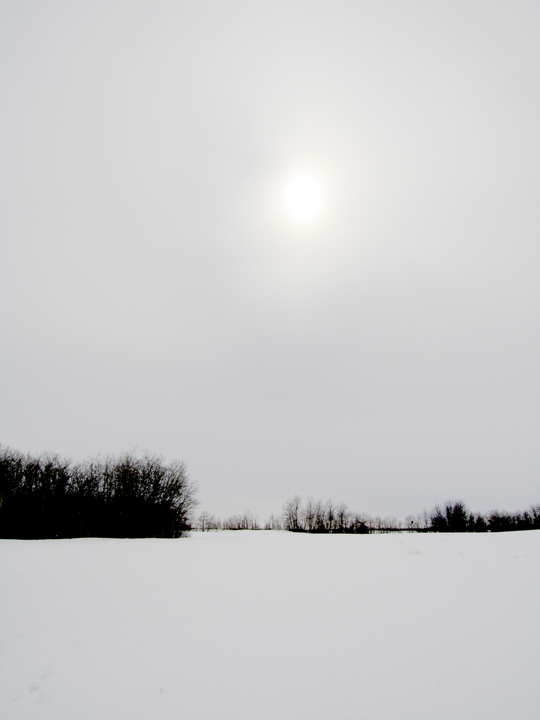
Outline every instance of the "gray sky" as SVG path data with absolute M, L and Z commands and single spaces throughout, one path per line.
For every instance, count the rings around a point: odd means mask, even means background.
M 354 510 L 401 517 L 450 498 L 462 498 L 473 510 L 520 509 L 539 501 L 540 411 L 540 7 L 536 1 L 364 2 L 229 2 L 2 0 L 0 4 L 0 156 L 1 442 L 23 451 L 54 451 L 77 460 L 136 448 L 183 460 L 200 486 L 201 508 L 223 516 L 249 508 L 264 519 L 294 493 L 344 501 Z M 282 196 L 287 182 L 297 173 L 308 173 L 318 181 L 324 197 L 320 214 L 301 226 L 288 215 Z

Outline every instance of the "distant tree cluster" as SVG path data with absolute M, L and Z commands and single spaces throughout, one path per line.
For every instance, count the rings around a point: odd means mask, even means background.
M 206 512 L 200 514 L 195 527 L 200 531 L 223 530 L 257 530 L 261 529 L 256 517 L 251 511 L 247 510 L 241 515 L 234 515 L 222 520 Z
M 349 512 L 346 505 L 334 503 L 330 500 L 325 502 L 308 499 L 304 504 L 299 496 L 293 496 L 283 506 L 283 529 L 295 532 L 322 533 L 362 533 L 406 531 L 413 532 L 494 532 L 520 530 L 540 529 L 540 505 L 532 506 L 528 511 L 512 514 L 495 511 L 485 515 L 470 513 L 463 502 L 447 502 L 443 507 L 437 506 L 431 511 L 424 511 L 416 516 L 410 516 L 402 523 L 393 517 L 379 518 L 372 518 L 368 515 Z
M 366 515 L 350 512 L 345 504 L 336 504 L 331 500 L 326 501 L 309 499 L 304 503 L 299 496 L 293 496 L 283 506 L 283 516 L 282 525 L 285 530 L 296 532 L 321 533 L 345 533 L 364 534 L 370 532 L 370 518 Z
M 300 497 L 296 496 L 283 505 L 283 513 L 279 518 L 273 515 L 261 526 L 251 511 L 247 510 L 241 515 L 234 515 L 224 520 L 204 512 L 199 515 L 195 528 L 202 531 L 219 530 L 286 530 L 306 532 L 332 532 L 365 533 L 370 531 L 366 524 L 367 516 L 349 513 L 345 505 L 335 505 L 331 500 L 327 502 L 308 500 L 304 507 Z M 373 523 L 382 523 L 379 517 Z M 392 519 L 386 519 L 387 522 L 398 522 Z
M 512 514 L 504 512 L 494 511 L 486 515 L 470 513 L 463 502 L 447 502 L 444 507 L 436 506 L 430 514 L 429 530 L 435 532 L 492 532 L 540 529 L 540 505 L 532 506 L 528 511 Z
M 264 529 L 267 530 L 283 530 L 283 523 L 281 518 L 271 515 L 269 519 L 265 522 Z
M 441 506 L 436 506 L 430 511 L 425 510 L 416 516 L 408 516 L 403 523 L 394 517 L 371 517 L 364 513 L 350 512 L 344 503 L 337 504 L 330 500 L 325 501 L 309 498 L 304 502 L 300 496 L 295 496 L 283 503 L 281 516 L 277 517 L 273 515 L 261 526 L 254 515 L 249 510 L 240 515 L 234 515 L 224 520 L 218 518 L 205 512 L 201 513 L 194 528 L 202 531 L 219 530 L 284 530 L 307 533 L 342 533 L 355 534 L 403 532 L 492 532 L 540 529 L 540 505 L 533 506 L 525 512 L 511 514 L 504 512 L 494 511 L 486 515 L 470 513 L 463 501 L 450 501 Z
M 179 537 L 189 529 L 191 512 L 196 504 L 196 485 L 189 480 L 184 462 L 174 462 L 166 466 L 158 456 L 146 455 L 139 458 L 130 452 L 115 458 L 96 459 L 75 465 L 55 455 L 27 456 L 7 448 L 0 447 L 0 537 L 24 539 L 83 537 Z
M 259 530 L 260 528 L 256 516 L 249 510 L 240 515 L 234 515 L 226 519 L 222 523 L 222 528 L 230 530 Z
M 201 513 L 192 529 L 203 531 L 228 530 L 282 530 L 307 533 L 341 533 L 356 534 L 404 532 L 494 532 L 520 530 L 540 529 L 540 505 L 533 506 L 525 512 L 512 514 L 504 512 L 494 511 L 486 515 L 470 513 L 462 501 L 450 501 L 441 506 L 436 506 L 430 511 L 426 510 L 414 516 L 410 515 L 403 522 L 391 516 L 383 517 L 376 517 L 349 511 L 345 503 L 337 504 L 330 500 L 324 501 L 311 498 L 304 502 L 300 496 L 293 496 L 282 507 L 282 514 L 277 517 L 273 515 L 261 526 L 256 517 L 248 510 L 241 515 L 234 515 L 224 520 L 205 512 Z

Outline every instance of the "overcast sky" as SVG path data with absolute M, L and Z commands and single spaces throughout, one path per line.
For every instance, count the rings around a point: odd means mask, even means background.
M 264 2 L 252 1 L 0 0 L 1 186 L 0 327 L 1 357 L 0 442 L 22 451 L 52 451 L 78 460 L 137 448 L 184 461 L 200 488 L 201 508 L 222 516 L 250 509 L 264 519 L 293 494 L 343 500 L 354 510 L 401 517 L 450 498 L 463 500 L 475 511 L 523 509 L 540 498 L 540 6 L 536 0 Z M 298 173 L 310 175 L 321 188 L 323 206 L 311 222 L 297 223 L 283 202 L 286 185 Z

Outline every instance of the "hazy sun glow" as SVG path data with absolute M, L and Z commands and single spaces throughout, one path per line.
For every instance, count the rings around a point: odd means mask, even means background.
M 286 187 L 285 196 L 286 207 L 295 220 L 299 222 L 307 222 L 313 219 L 318 213 L 321 207 L 322 201 L 322 194 L 320 186 L 315 179 L 308 175 L 298 175 L 292 179 Z

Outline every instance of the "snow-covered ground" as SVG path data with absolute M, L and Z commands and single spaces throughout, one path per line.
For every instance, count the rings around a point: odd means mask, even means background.
M 315 536 L 263 531 L 200 533 L 178 540 L 122 540 L 0 541 L 0 715 L 4 720 L 27 719 L 68 720 L 306 720 L 310 718 L 337 720 L 511 720 L 540 717 L 540 531 L 495 534 L 425 535 Z

